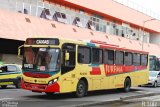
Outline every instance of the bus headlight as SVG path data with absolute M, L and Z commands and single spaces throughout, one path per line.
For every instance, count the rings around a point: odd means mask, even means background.
M 52 81 L 56 82 L 58 79 L 57 78 Z
M 58 81 L 58 78 L 56 78 L 48 82 L 48 85 L 54 84 L 53 83 Z

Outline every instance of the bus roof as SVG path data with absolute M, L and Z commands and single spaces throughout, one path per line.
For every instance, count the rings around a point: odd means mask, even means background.
M 148 52 L 140 50 L 136 49 L 138 50 L 130 48 L 122 47 L 120 45 L 110 44 L 106 42 L 97 40 L 76 40 L 72 39 L 58 38 L 51 38 L 39 37 L 35 37 L 33 38 L 27 38 L 25 44 L 30 45 L 59 45 L 60 41 L 61 42 L 65 43 L 66 41 L 70 43 L 80 44 L 82 45 L 86 45 L 92 47 L 99 47 L 105 49 L 105 48 L 108 49 L 117 50 L 124 51 L 139 53 L 143 53 L 148 54 Z M 48 42 L 49 39 L 51 44 L 49 44 L 49 40 Z M 35 42 L 39 41 L 38 42 L 38 43 Z M 33 43 L 28 43 L 31 42 Z M 33 41 L 34 40 L 36 41 Z

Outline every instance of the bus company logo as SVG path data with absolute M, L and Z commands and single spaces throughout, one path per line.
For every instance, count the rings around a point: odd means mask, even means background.
M 122 66 L 109 65 L 105 65 L 105 71 L 106 75 L 116 74 L 123 73 L 123 70 Z
M 49 44 L 49 40 L 36 40 L 36 44 Z

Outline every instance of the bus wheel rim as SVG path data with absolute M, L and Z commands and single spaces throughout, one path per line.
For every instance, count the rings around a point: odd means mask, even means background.
M 84 85 L 82 84 L 81 83 L 78 87 L 78 91 L 81 95 L 84 91 Z

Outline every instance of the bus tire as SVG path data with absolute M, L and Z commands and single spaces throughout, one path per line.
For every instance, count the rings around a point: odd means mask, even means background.
M 2 89 L 6 89 L 7 87 L 7 85 L 2 85 L 1 87 Z
M 125 80 L 124 85 L 124 90 L 125 92 L 129 92 L 131 87 L 131 82 L 130 78 L 127 77 Z
M 77 85 L 76 92 L 76 96 L 78 97 L 82 97 L 86 95 L 87 91 L 87 85 L 85 81 L 84 80 L 80 80 Z

